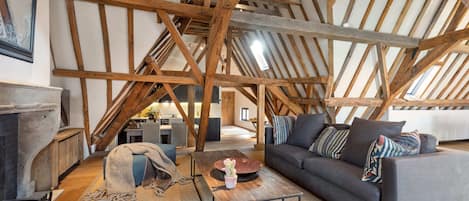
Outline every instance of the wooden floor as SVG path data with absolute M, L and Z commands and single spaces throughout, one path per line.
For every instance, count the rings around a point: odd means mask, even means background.
M 102 175 L 102 160 L 106 153 L 95 153 L 82 162 L 79 166 L 75 169 L 60 182 L 59 189 L 65 189 L 61 196 L 56 201 L 71 201 L 78 200 L 89 186 L 98 179 L 98 176 Z
M 59 188 L 64 190 L 63 194 L 58 199 L 58 201 L 72 201 L 79 200 L 81 196 L 91 188 L 95 188 L 102 180 L 102 159 L 105 155 L 105 153 L 95 153 L 94 155 L 88 158 L 60 182 Z M 238 148 L 249 157 L 254 158 L 263 162 L 263 151 L 257 151 L 252 148 L 255 142 L 254 138 L 248 137 L 248 134 L 242 135 L 226 134 L 228 135 L 222 135 L 222 140 L 219 142 L 211 142 L 207 143 L 207 150 L 213 150 L 234 149 Z M 167 191 L 165 198 L 155 198 L 155 200 L 168 200 L 175 201 L 179 200 L 186 201 L 198 201 L 197 194 L 193 185 L 181 187 L 177 186 Z M 181 149 L 183 150 L 178 150 L 177 163 L 178 170 L 185 176 L 189 176 L 189 158 L 187 154 L 192 150 L 190 149 Z M 467 151 L 469 151 L 469 141 L 459 141 L 455 142 L 448 142 L 440 143 L 441 147 L 456 149 Z M 305 194 L 303 200 L 319 200 L 310 193 L 304 190 Z M 141 196 L 150 193 L 138 189 L 137 194 Z M 246 130 L 240 130 L 240 132 L 246 132 Z M 142 201 L 147 199 L 138 199 Z

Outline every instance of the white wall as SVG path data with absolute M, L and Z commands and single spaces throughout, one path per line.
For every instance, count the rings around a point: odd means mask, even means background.
M 234 91 L 235 93 L 235 101 L 234 118 L 234 124 L 237 126 L 252 130 L 255 130 L 255 128 L 250 121 L 242 121 L 240 118 L 240 112 L 241 108 L 245 107 L 248 108 L 249 112 L 249 118 L 253 118 L 257 117 L 257 106 L 254 104 L 242 94 L 238 91 L 232 88 L 223 88 L 222 91 Z
M 407 121 L 402 131 L 407 131 L 418 130 L 422 133 L 426 133 L 434 135 L 441 141 L 458 140 L 465 139 L 469 139 L 469 110 L 389 110 L 389 121 L 400 121 L 404 120 Z
M 0 54 L 0 80 L 4 81 L 17 82 L 35 85 L 48 86 L 50 85 L 50 60 L 49 23 L 49 0 L 39 0 L 37 3 L 34 40 L 34 62 L 30 63 L 6 56 Z
M 104 52 L 98 6 L 94 3 L 79 1 L 75 1 L 75 7 L 80 43 L 83 55 L 85 70 L 105 72 Z M 50 5 L 51 9 L 51 42 L 57 68 L 77 70 L 77 66 L 73 48 L 69 26 L 65 1 L 61 0 L 52 0 Z M 107 21 L 109 33 L 112 71 L 126 73 L 128 72 L 128 58 L 127 9 L 113 6 L 106 6 Z M 163 25 L 156 23 L 155 13 L 136 10 L 134 12 L 134 30 L 135 66 L 138 66 L 141 61 L 163 29 Z M 72 127 L 83 127 L 82 102 L 82 96 L 79 79 L 75 78 L 68 78 L 52 76 L 52 85 L 64 88 L 70 90 L 70 108 L 71 112 L 70 121 Z M 87 79 L 90 128 L 92 131 L 106 110 L 106 82 L 103 80 L 97 80 Z M 113 81 L 112 86 L 113 97 L 117 96 L 125 82 L 123 81 Z

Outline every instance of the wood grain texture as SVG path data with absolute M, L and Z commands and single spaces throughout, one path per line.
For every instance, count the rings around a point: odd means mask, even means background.
M 266 96 L 265 94 L 266 90 L 266 86 L 262 84 L 261 84 L 257 86 L 257 118 L 256 133 L 257 145 L 264 144 L 265 144 L 265 122 L 264 124 L 265 116 L 265 102 Z
M 66 0 L 67 13 L 72 40 L 77 67 L 79 71 L 85 71 L 84 67 L 83 56 L 81 50 L 80 42 L 78 33 L 78 29 L 75 12 L 74 0 Z M 88 148 L 89 150 L 92 143 L 92 137 L 90 131 L 89 115 L 88 106 L 88 95 L 86 79 L 80 77 L 80 85 L 82 96 L 82 101 L 83 121 Z
M 228 27 L 232 12 L 232 8 L 239 2 L 236 0 L 219 0 L 216 5 L 214 13 L 210 23 L 211 28 L 210 28 L 208 40 L 208 51 L 206 57 L 206 70 L 205 68 L 206 75 L 204 85 L 200 122 L 197 141 L 196 146 L 196 151 L 203 151 L 207 134 L 208 124 L 210 109 L 210 105 L 213 88 L 213 78 L 216 72 L 218 62 Z
M 99 4 L 99 14 L 100 18 L 101 30 L 102 34 L 104 51 L 105 65 L 106 72 L 112 72 L 111 56 L 110 51 L 109 34 L 107 20 L 106 9 L 104 4 Z M 112 80 L 107 79 L 109 80 L 106 80 L 106 100 L 108 110 L 111 106 L 112 102 Z
M 219 190 L 212 190 L 212 194 L 215 200 L 229 200 L 233 201 L 258 200 L 271 200 L 276 198 L 280 198 L 288 196 L 302 196 L 303 192 L 295 185 L 290 181 L 267 167 L 262 167 L 258 173 L 258 178 L 252 181 L 240 183 L 237 184 L 236 188 L 229 190 L 224 189 L 224 182 L 216 179 L 211 176 L 211 172 L 214 168 L 213 167 L 214 161 L 232 157 L 247 157 L 244 154 L 237 150 L 227 150 L 223 151 L 198 152 L 192 153 L 192 156 L 198 171 L 199 172 L 210 189 L 221 189 Z
M 331 39 L 357 42 L 374 44 L 373 43 L 381 42 L 387 45 L 393 46 L 410 48 L 418 46 L 419 40 L 414 38 L 410 38 L 405 36 L 400 36 L 389 34 L 361 30 L 350 28 L 346 28 L 313 22 L 309 22 L 282 17 L 263 15 L 264 14 L 246 13 L 241 13 L 238 11 L 234 11 L 231 23 L 234 26 L 249 29 L 293 34 Z

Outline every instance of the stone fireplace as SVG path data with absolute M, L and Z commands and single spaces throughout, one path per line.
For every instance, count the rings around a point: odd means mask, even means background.
M 61 88 L 33 86 L 14 83 L 0 82 L 0 161 L 0 179 L 0 200 L 29 197 L 35 192 L 35 182 L 32 176 L 32 170 L 40 167 L 32 167 L 33 161 L 40 151 L 50 143 L 58 132 L 60 119 L 60 102 Z M 44 179 L 50 180 L 50 173 L 45 172 Z

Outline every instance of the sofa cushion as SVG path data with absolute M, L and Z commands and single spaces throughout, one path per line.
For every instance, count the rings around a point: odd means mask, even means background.
M 410 155 L 414 155 L 419 153 L 420 144 L 420 140 L 418 134 L 414 135 L 402 134 L 399 139 L 397 136 L 394 140 L 381 135 L 379 137 L 376 141 L 371 144 L 367 155 L 367 159 L 365 165 L 363 175 L 361 180 L 366 181 L 378 183 L 382 183 L 382 162 L 383 158 L 396 157 Z
M 321 132 L 319 136 L 311 146 L 309 150 L 323 157 L 335 159 L 340 159 L 341 153 L 346 142 L 349 134 L 349 130 L 338 130 L 331 126 L 326 128 Z
M 427 153 L 431 153 L 436 152 L 436 148 L 437 144 L 438 144 L 437 139 L 435 136 L 427 134 L 421 134 L 419 135 L 421 143 L 420 149 L 420 153 L 422 154 Z
M 342 124 L 338 123 L 339 124 L 325 124 L 325 127 L 327 127 L 331 126 L 337 129 L 338 130 L 346 130 L 350 129 L 350 125 L 346 124 Z
M 282 144 L 286 143 L 288 137 L 291 133 L 293 127 L 295 123 L 295 118 L 291 116 L 273 116 L 273 130 L 274 144 Z
M 395 142 L 403 147 L 410 153 L 407 154 L 412 155 L 419 154 L 420 152 L 421 143 L 420 136 L 419 132 L 416 130 L 414 131 L 405 133 L 401 133 L 400 135 L 392 137 L 391 139 Z
M 330 159 L 318 157 L 313 157 L 304 160 L 304 169 L 314 175 L 318 176 L 331 183 L 332 183 L 345 190 L 364 200 L 380 200 L 380 186 L 375 183 L 365 182 L 361 181 L 361 177 L 363 172 L 363 169 L 339 160 Z
M 280 144 L 278 145 L 266 145 L 265 150 L 270 155 L 278 157 L 284 159 L 285 161 L 286 162 L 291 164 L 298 168 L 303 168 L 303 161 L 304 159 L 316 156 L 315 154 L 301 147 L 285 144 Z
M 342 152 L 341 160 L 351 163 L 360 167 L 363 167 L 365 163 L 368 150 L 372 142 L 376 140 L 381 134 L 388 137 L 400 135 L 402 128 L 406 121 L 399 122 L 377 121 L 355 118 L 351 126 L 350 131 L 349 137 L 346 143 Z
M 299 115 L 297 118 L 291 134 L 287 140 L 287 144 L 298 146 L 303 148 L 308 149 L 323 129 L 324 128 L 325 114 L 321 113 L 322 114 L 311 114 Z

